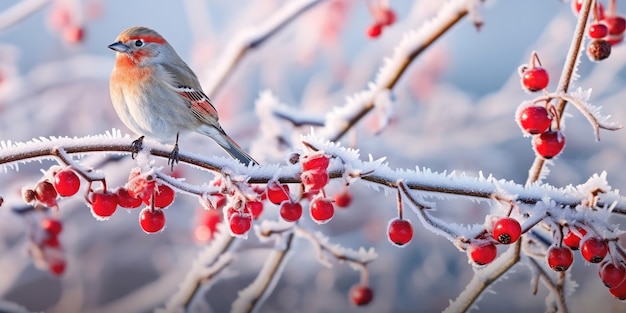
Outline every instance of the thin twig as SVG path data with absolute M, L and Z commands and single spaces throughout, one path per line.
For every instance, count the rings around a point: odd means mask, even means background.
M 558 309 L 559 313 L 565 313 L 569 312 L 565 298 L 563 287 L 566 279 L 566 272 L 559 272 L 559 277 L 557 282 L 554 282 L 549 275 L 534 258 L 530 257 L 526 259 L 530 262 L 528 262 L 533 268 L 541 279 L 544 284 L 550 291 L 556 295 L 556 302 Z
M 42 8 L 52 0 L 22 0 L 4 11 L 0 12 L 0 32 L 4 31 L 28 17 L 32 15 Z
M 579 56 L 580 49 L 585 35 L 585 30 L 590 11 L 595 0 L 584 0 L 579 15 L 577 24 L 563 68 L 556 92 L 559 93 L 566 94 L 568 90 L 575 71 Z M 529 176 L 526 183 L 527 185 L 539 180 L 542 170 L 545 165 L 545 159 L 537 155 L 529 172 Z M 567 103 L 565 99 L 560 99 L 557 105 L 557 110 L 559 117 L 562 117 Z

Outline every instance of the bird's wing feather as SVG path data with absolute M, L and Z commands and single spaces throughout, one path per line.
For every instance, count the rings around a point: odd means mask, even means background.
M 190 87 L 186 86 L 179 86 L 174 89 L 180 94 L 180 95 L 189 101 L 189 108 L 198 118 L 206 123 L 211 125 L 216 124 L 218 114 L 216 109 L 212 104 L 210 100 L 202 91 L 196 90 Z

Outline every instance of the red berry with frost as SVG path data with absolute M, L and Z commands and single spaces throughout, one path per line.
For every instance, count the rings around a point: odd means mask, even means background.
M 513 218 L 507 217 L 498 219 L 493 226 L 493 238 L 499 242 L 503 244 L 510 244 L 515 242 L 520 238 L 522 230 L 521 226 L 517 220 Z
M 373 290 L 368 286 L 363 284 L 359 284 L 352 287 L 349 292 L 350 298 L 353 304 L 359 306 L 364 306 L 370 303 L 373 299 Z
M 286 200 L 281 203 L 279 212 L 282 219 L 288 222 L 294 222 L 300 219 L 302 215 L 302 211 L 303 211 L 301 204 L 297 202 L 295 203 Z
M 271 202 L 275 204 L 279 204 L 286 200 L 290 200 L 289 193 L 289 186 L 287 185 L 282 185 L 276 182 L 272 182 L 268 184 L 266 193 L 269 200 Z
M 213 194 L 213 203 L 216 209 L 221 209 L 226 205 L 227 201 L 226 197 L 225 195 L 220 193 L 215 193 L 217 194 Z
M 54 186 L 59 195 L 63 197 L 68 197 L 73 195 L 77 193 L 80 187 L 80 180 L 77 174 L 71 170 L 67 169 L 59 172 L 55 175 Z
M 116 194 L 106 191 L 101 190 L 93 192 L 91 199 L 91 209 L 93 214 L 98 217 L 102 218 L 106 218 L 111 216 L 115 211 L 118 204 Z
M 123 208 L 127 208 L 131 209 L 133 208 L 137 208 L 142 205 L 142 200 L 138 198 L 135 198 L 131 196 L 126 188 L 122 187 L 121 187 L 117 189 L 116 194 L 117 195 L 118 205 Z
M 317 154 L 306 155 L 301 157 L 302 167 L 303 171 L 312 170 L 325 170 L 329 167 L 330 158 L 323 153 L 315 153 Z
M 128 191 L 131 197 L 142 199 L 143 203 L 147 205 L 149 204 L 152 197 L 153 192 L 156 185 L 156 182 L 151 176 L 147 177 L 141 176 L 139 172 L 133 171 L 131 173 L 131 177 L 125 187 Z
M 565 136 L 558 130 L 554 131 L 550 130 L 534 137 L 532 141 L 534 148 L 538 155 L 545 159 L 550 159 L 558 155 L 562 150 L 565 144 Z
M 139 221 L 142 229 L 147 233 L 155 233 L 160 231 L 164 228 L 165 224 L 165 215 L 161 209 L 154 209 L 149 207 L 145 207 L 141 212 L 139 216 Z
M 552 117 L 544 106 L 533 106 L 535 105 L 526 107 L 519 111 L 517 120 L 521 129 L 525 132 L 531 134 L 539 134 L 547 131 L 552 123 Z
M 242 235 L 249 231 L 251 227 L 252 219 L 251 215 L 239 212 L 235 212 L 230 216 L 229 221 L 230 229 L 233 234 L 238 235 Z
M 493 244 L 487 243 L 489 244 L 475 245 L 473 244 L 468 247 L 467 251 L 469 255 L 471 261 L 478 265 L 485 265 L 490 263 L 496 258 L 497 254 L 497 247 Z
M 245 203 L 245 208 L 251 212 L 253 218 L 256 219 L 260 216 L 263 211 L 263 203 L 259 201 L 249 201 Z
M 332 203 L 329 199 L 323 198 L 318 198 L 313 199 L 310 205 L 310 213 L 313 220 L 318 223 L 321 224 L 328 222 L 332 218 L 334 214 L 334 207 Z
M 41 221 L 40 225 L 43 230 L 47 231 L 49 235 L 54 236 L 56 236 L 60 234 L 62 230 L 62 224 L 59 220 L 47 217 L 46 217 L 41 220 Z
M 599 266 L 599 275 L 601 279 L 605 286 L 609 288 L 613 288 L 618 286 L 622 284 L 626 278 L 626 265 L 621 262 L 615 263 L 608 261 L 604 261 Z
M 54 206 L 56 203 L 57 192 L 54 187 L 53 184 L 48 181 L 42 181 L 36 184 L 34 191 L 36 199 L 46 206 Z
M 158 208 L 164 208 L 172 204 L 174 200 L 175 196 L 175 194 L 174 190 L 170 187 L 166 185 L 158 185 L 157 187 L 156 185 L 155 196 L 155 200 L 154 206 Z
M 371 38 L 376 38 L 380 36 L 382 32 L 383 25 L 379 23 L 374 23 L 376 24 L 373 24 L 368 27 L 366 32 L 368 37 Z
M 620 300 L 626 300 L 626 280 L 624 280 L 621 284 L 615 287 L 609 289 L 609 291 L 613 297 L 614 297 Z
M 545 89 L 548 85 L 549 81 L 549 77 L 548 73 L 546 69 L 542 67 L 533 67 L 525 69 L 522 73 L 522 84 L 525 89 L 532 92 L 539 91 Z
M 344 208 L 348 207 L 351 203 L 352 199 L 352 195 L 348 188 L 344 188 L 343 190 L 336 194 L 335 193 L 334 199 L 336 206 L 340 208 Z
M 563 244 L 564 244 L 573 250 L 578 250 L 579 248 L 581 237 L 580 237 L 570 229 L 567 234 L 564 238 L 563 240 Z M 586 229 L 580 228 L 578 230 L 579 234 L 584 237 L 587 233 Z
M 308 170 L 301 173 L 300 177 L 303 184 L 305 188 L 305 191 L 318 191 L 325 187 L 329 180 L 329 176 L 325 169 L 321 170 Z
M 572 265 L 574 260 L 574 256 L 572 252 L 568 247 L 562 246 L 552 246 L 547 253 L 547 261 L 550 268 L 554 270 L 559 272 L 566 271 Z
M 399 246 L 403 246 L 411 241 L 413 236 L 413 229 L 411 224 L 408 220 L 395 218 L 389 222 L 387 230 L 388 232 L 388 237 L 391 242 Z
M 590 237 L 583 241 L 580 248 L 582 256 L 589 262 L 594 263 L 598 263 L 602 261 L 605 257 L 608 252 L 608 245 L 606 241 L 598 237 Z
M 626 30 L 626 20 L 624 17 L 617 15 L 613 16 L 608 16 L 603 19 L 603 22 L 606 23 L 608 30 L 608 34 L 613 35 L 623 35 Z

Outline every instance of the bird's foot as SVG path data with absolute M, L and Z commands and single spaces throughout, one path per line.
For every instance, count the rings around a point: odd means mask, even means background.
M 173 170 L 174 164 L 179 162 L 179 148 L 177 142 L 174 146 L 174 147 L 170 154 L 168 161 L 168 165 L 172 166 L 171 167 L 172 172 Z
M 144 136 L 142 136 L 132 142 L 131 147 L 131 158 L 134 159 L 135 159 L 137 155 L 141 150 L 142 149 Z

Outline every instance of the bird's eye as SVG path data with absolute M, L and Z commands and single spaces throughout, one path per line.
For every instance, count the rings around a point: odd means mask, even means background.
M 144 42 L 141 40 L 136 40 L 135 43 L 134 43 L 136 47 L 140 47 L 143 46 Z

